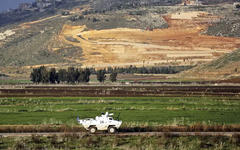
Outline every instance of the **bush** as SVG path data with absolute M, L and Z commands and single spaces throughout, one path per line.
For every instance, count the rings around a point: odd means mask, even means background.
M 78 16 L 80 15 L 73 15 L 75 16 L 71 16 L 70 19 L 72 22 L 79 20 L 85 19 L 84 18 L 84 16 L 82 15 Z
M 100 20 L 94 17 L 93 20 L 93 22 L 97 22 L 100 21 Z
M 113 72 L 111 73 L 109 78 L 111 82 L 116 82 L 117 80 L 117 72 Z
M 68 11 L 63 11 L 62 14 L 64 16 L 70 15 L 70 12 Z

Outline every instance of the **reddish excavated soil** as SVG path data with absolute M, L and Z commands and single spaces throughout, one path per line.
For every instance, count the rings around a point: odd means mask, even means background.
M 144 66 L 165 65 L 187 65 L 196 64 L 200 62 L 205 62 L 213 60 L 226 53 L 228 53 L 240 47 L 240 39 L 238 38 L 218 37 L 205 35 L 201 34 L 211 23 L 219 21 L 220 18 L 204 12 L 196 11 L 191 12 L 182 12 L 174 14 L 169 14 L 164 17 L 170 27 L 166 29 L 158 29 L 151 31 L 147 30 L 123 28 L 119 28 L 103 30 L 88 30 L 86 26 L 75 26 L 65 25 L 62 30 L 59 36 L 60 41 L 82 48 L 84 60 L 81 60 L 77 57 L 72 57 L 71 60 L 83 64 L 83 66 L 99 68 L 110 66 L 127 66 L 132 65 L 139 66 L 146 65 Z M 68 41 L 66 37 L 71 37 L 78 40 L 79 42 Z

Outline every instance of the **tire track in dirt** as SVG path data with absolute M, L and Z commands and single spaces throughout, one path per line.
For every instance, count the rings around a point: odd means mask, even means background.
M 33 135 L 40 136 L 52 136 L 56 135 L 58 136 L 71 135 L 75 135 L 82 136 L 89 135 L 96 136 L 94 135 L 107 136 L 228 136 L 232 137 L 233 136 L 240 135 L 240 132 L 121 132 L 113 134 L 103 133 L 90 134 L 86 132 L 53 132 L 51 133 L 0 133 L 0 138 L 3 137 L 28 137 Z

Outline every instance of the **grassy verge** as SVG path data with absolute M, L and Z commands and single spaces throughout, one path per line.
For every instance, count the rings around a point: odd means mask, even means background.
M 240 148 L 240 136 L 228 137 L 220 137 L 216 136 L 216 137 L 205 136 L 201 137 L 197 136 L 182 137 L 162 136 L 154 136 L 150 137 L 146 136 L 116 136 L 118 135 L 111 136 L 87 135 L 81 136 L 73 134 L 67 134 L 60 136 L 50 136 L 46 137 L 33 135 L 30 137 L 5 138 L 0 139 L 0 149 L 53 149 L 102 149 L 106 150 L 111 149 L 118 149 L 116 150 L 125 149 L 130 149 L 134 150 L 145 149 L 157 150 L 161 149 L 182 150 L 190 150 L 211 149 L 218 150 L 222 149 L 229 150 L 236 150 Z
M 27 84 L 32 84 L 32 81 L 28 80 L 23 80 L 9 79 L 0 79 L 0 85 L 12 85 Z
M 106 97 L 93 98 L 85 97 L 69 97 L 59 98 L 50 97 L 48 98 L 0 98 L 0 125 L 73 125 L 77 125 L 76 117 L 85 118 L 93 117 L 107 111 L 115 113 L 115 118 L 120 112 L 120 118 L 123 122 L 123 126 L 129 127 L 170 126 L 179 126 L 199 124 L 208 125 L 235 125 L 240 124 L 240 103 L 239 98 L 209 97 L 180 97 L 182 98 L 174 97 Z

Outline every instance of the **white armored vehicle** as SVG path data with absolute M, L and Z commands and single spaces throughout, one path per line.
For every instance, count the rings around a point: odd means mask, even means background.
M 96 116 L 95 119 L 91 118 L 81 119 L 77 118 L 77 121 L 84 126 L 84 128 L 90 132 L 90 133 L 94 133 L 98 130 L 105 131 L 107 130 L 110 133 L 114 133 L 118 130 L 122 123 L 122 121 L 116 120 L 113 119 L 113 113 L 110 113 L 110 115 L 107 111 L 105 114 L 103 112 L 101 116 Z

